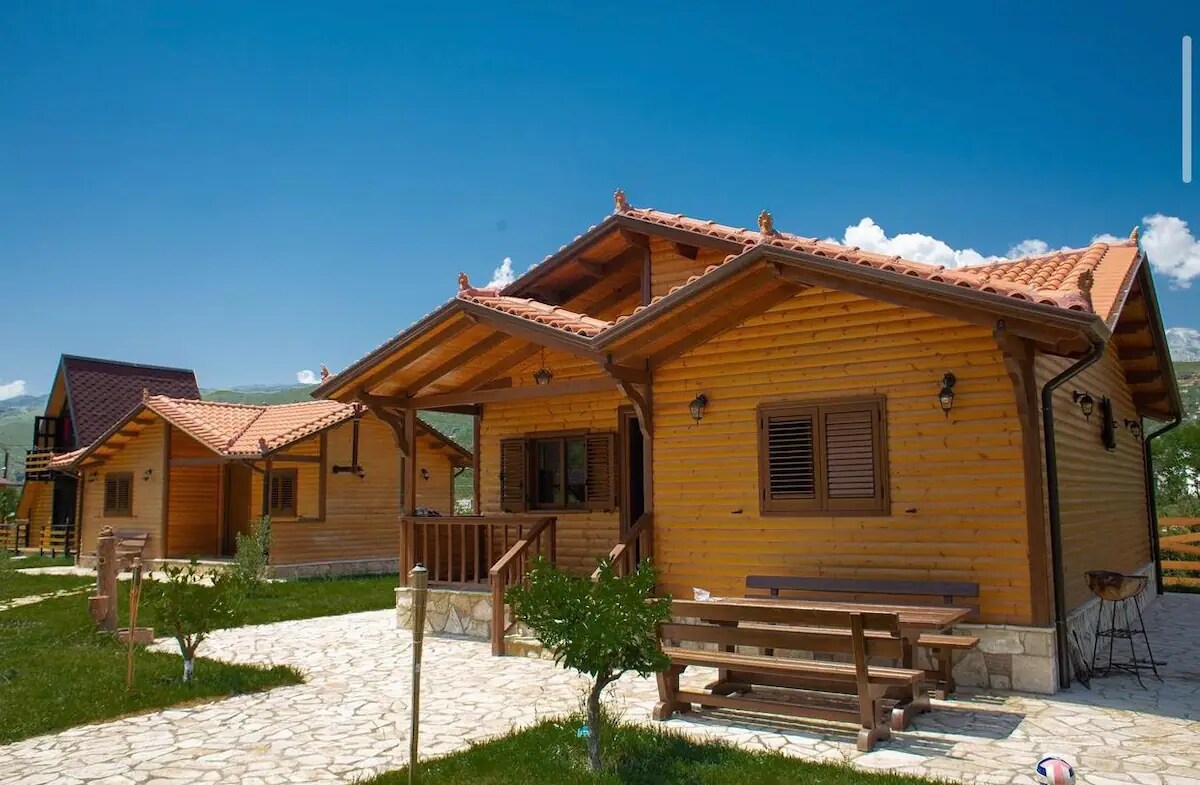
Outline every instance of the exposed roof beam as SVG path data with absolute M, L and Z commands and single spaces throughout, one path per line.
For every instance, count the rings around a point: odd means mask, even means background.
M 465 310 L 475 313 L 481 321 L 507 334 L 537 343 L 548 348 L 557 348 L 577 356 L 599 362 L 600 355 L 588 346 L 587 339 L 568 332 L 541 325 L 531 320 L 509 314 L 472 302 L 460 301 L 460 306 Z
M 679 242 L 675 242 L 674 247 L 677 254 L 691 260 L 696 260 L 698 256 L 699 248 L 698 246 Z
M 1118 353 L 1121 360 L 1133 361 L 1151 359 L 1157 357 L 1154 347 L 1130 347 L 1118 346 Z
M 1119 320 L 1113 332 L 1117 335 L 1125 336 L 1139 333 L 1149 328 L 1149 324 L 1145 321 L 1127 320 Z
M 1161 373 L 1156 370 L 1154 371 L 1140 371 L 1128 372 L 1125 374 L 1127 384 L 1134 385 L 1145 384 L 1160 381 L 1162 377 Z
M 471 327 L 472 323 L 468 320 L 461 319 L 415 343 L 395 357 L 382 363 L 378 367 L 366 374 L 364 379 L 359 384 L 360 389 L 368 389 L 397 369 L 405 366 L 427 353 L 435 346 L 444 342 L 458 335 Z
M 582 379 L 551 383 L 547 385 L 534 385 L 503 389 L 482 389 L 474 391 L 456 392 L 409 399 L 410 405 L 418 409 L 434 409 L 442 406 L 469 403 L 483 404 L 507 401 L 557 397 L 575 394 L 598 392 L 613 389 L 613 381 L 606 377 Z
M 511 337 L 503 333 L 496 333 L 486 338 L 473 344 L 468 348 L 436 366 L 406 386 L 408 395 L 413 398 L 422 390 L 473 359 L 489 352 Z

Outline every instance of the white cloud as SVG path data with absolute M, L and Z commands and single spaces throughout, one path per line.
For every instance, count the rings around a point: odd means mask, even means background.
M 1157 213 L 1143 218 L 1145 228 L 1141 236 L 1141 244 L 1154 270 L 1173 279 L 1175 284 L 1182 288 L 1190 287 L 1192 280 L 1200 276 L 1200 241 L 1190 232 L 1187 221 Z
M 493 272 L 491 279 L 485 288 L 494 289 L 498 289 L 506 287 L 514 281 L 516 277 L 513 268 L 513 263 L 510 257 L 505 257 L 502 262 Z
M 955 249 L 945 242 L 929 235 L 917 233 L 902 233 L 889 237 L 884 230 L 869 217 L 864 217 L 858 224 L 847 227 L 841 240 L 830 238 L 830 242 L 859 247 L 867 251 L 889 255 L 897 255 L 905 259 L 948 267 L 970 266 L 1050 252 L 1049 245 L 1042 240 L 1027 239 L 1012 247 L 1004 257 L 986 256 L 971 248 Z
M 299 384 L 315 384 L 319 382 L 319 378 L 312 370 L 306 369 L 296 373 L 296 378 Z
M 26 382 L 23 380 L 15 380 L 8 383 L 0 384 L 0 400 L 3 400 L 26 394 Z

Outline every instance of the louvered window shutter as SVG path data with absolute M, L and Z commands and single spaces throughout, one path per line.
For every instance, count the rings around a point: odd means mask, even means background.
M 820 509 L 818 466 L 816 451 L 818 418 L 816 409 L 809 407 L 787 407 L 764 412 L 760 417 L 760 454 L 763 510 L 775 511 Z
M 105 486 L 104 509 L 107 512 L 114 512 L 118 507 L 117 494 L 118 496 L 118 481 L 115 479 L 105 479 Z
M 527 463 L 527 443 L 525 439 L 503 439 L 500 443 L 500 498 L 502 511 L 510 513 L 525 512 L 528 506 L 527 481 L 528 474 Z
M 277 476 L 272 476 L 270 483 L 270 496 L 269 509 L 274 512 L 279 510 L 281 506 L 280 501 L 280 478 Z
M 616 437 L 613 432 L 588 434 L 586 438 L 586 504 L 589 509 L 595 511 L 612 510 L 616 508 L 616 473 L 615 469 Z
M 761 510 L 770 513 L 875 513 L 887 511 L 887 471 L 884 405 L 882 397 L 844 402 L 814 402 L 801 405 L 781 404 L 764 405 L 759 411 L 759 447 Z
M 129 515 L 132 511 L 132 477 L 127 473 L 106 476 L 104 488 L 104 513 L 111 515 Z
M 826 471 L 825 484 L 828 509 L 832 511 L 882 509 L 883 499 L 880 458 L 881 408 L 872 401 L 861 404 L 823 408 L 821 412 Z

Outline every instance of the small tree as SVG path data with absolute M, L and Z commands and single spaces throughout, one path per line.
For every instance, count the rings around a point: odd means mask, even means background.
M 210 572 L 211 586 L 197 571 L 197 563 L 194 558 L 186 567 L 170 566 L 165 568 L 165 580 L 150 583 L 148 594 L 158 620 L 158 624 L 177 640 L 184 660 L 184 681 L 190 683 L 194 677 L 194 663 L 196 650 L 214 629 L 233 623 L 238 616 L 242 595 L 236 576 L 230 571 Z
M 610 559 L 602 561 L 595 581 L 565 573 L 538 556 L 528 577 L 528 586 L 514 586 L 506 596 L 516 618 L 527 625 L 554 654 L 557 665 L 584 673 L 591 678 L 586 704 L 587 711 L 589 764 L 593 772 L 602 768 L 600 753 L 601 723 L 600 701 L 604 689 L 630 670 L 644 676 L 666 669 L 668 662 L 657 642 L 657 625 L 671 617 L 670 598 L 652 598 L 656 571 L 644 562 L 634 574 L 624 577 L 615 575 Z
M 233 568 L 234 576 L 242 591 L 247 596 L 255 596 L 259 594 L 266 577 L 271 543 L 271 520 L 267 515 L 252 522 L 249 534 L 238 533 L 236 537 L 236 547 Z
M 19 502 L 19 495 L 15 488 L 9 487 L 0 488 L 0 524 L 15 516 Z

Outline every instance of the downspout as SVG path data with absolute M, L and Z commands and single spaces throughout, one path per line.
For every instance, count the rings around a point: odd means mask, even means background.
M 1167 433 L 1180 425 L 1183 419 L 1181 413 L 1176 415 L 1174 420 L 1147 436 L 1143 443 L 1144 464 L 1148 517 L 1152 550 L 1152 555 L 1156 578 L 1156 593 L 1161 596 L 1164 592 L 1164 586 L 1161 566 L 1160 533 L 1157 522 L 1156 491 L 1151 445 L 1152 440 Z
M 1047 382 L 1042 388 L 1041 399 L 1045 448 L 1047 493 L 1054 591 L 1056 645 L 1060 688 L 1069 688 L 1071 679 L 1066 618 L 1066 598 L 1063 568 L 1062 528 L 1055 435 L 1053 393 L 1060 386 L 1099 360 L 1103 356 L 1105 342 L 1094 340 L 1091 347 L 1083 357 Z

